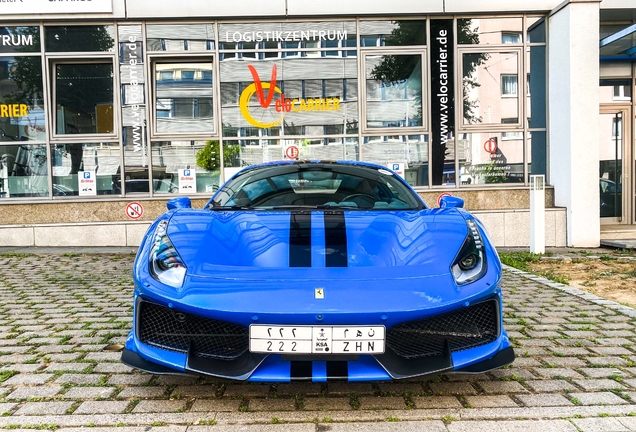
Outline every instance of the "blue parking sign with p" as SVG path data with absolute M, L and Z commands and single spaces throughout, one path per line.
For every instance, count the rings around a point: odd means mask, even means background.
M 190 176 L 190 171 L 189 169 L 185 169 L 184 172 L 184 176 Z
M 86 179 L 90 179 L 90 172 L 84 172 L 83 175 L 84 178 Z
M 393 170 L 395 171 L 399 171 L 400 167 L 399 164 L 393 164 Z

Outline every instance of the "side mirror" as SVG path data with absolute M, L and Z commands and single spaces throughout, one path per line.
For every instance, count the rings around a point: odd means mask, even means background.
M 186 208 L 191 208 L 191 202 L 190 198 L 186 197 L 178 197 L 167 201 L 166 205 L 168 210 L 172 210 Z
M 454 196 L 443 196 L 440 200 L 440 208 L 463 208 L 464 204 L 464 200 L 458 197 Z

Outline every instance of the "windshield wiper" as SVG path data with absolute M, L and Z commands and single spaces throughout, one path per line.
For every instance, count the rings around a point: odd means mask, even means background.
M 253 210 L 255 209 L 249 206 L 229 205 L 231 206 L 208 206 L 209 211 L 210 210 Z
M 323 205 L 279 205 L 281 206 L 276 206 L 270 207 L 268 208 L 274 210 L 295 209 L 321 209 L 326 207 Z

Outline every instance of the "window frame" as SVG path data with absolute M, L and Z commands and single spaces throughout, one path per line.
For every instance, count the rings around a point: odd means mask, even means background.
M 510 95 L 506 96 L 501 94 L 502 89 L 501 76 L 500 77 L 498 98 L 509 99 L 517 98 L 517 123 L 482 123 L 466 124 L 463 120 L 463 108 L 460 104 L 456 104 L 456 130 L 458 134 L 464 132 L 476 133 L 481 130 L 498 131 L 502 129 L 509 129 L 512 127 L 522 132 L 523 125 L 521 117 L 524 108 L 523 104 L 527 97 L 524 90 L 524 95 L 519 95 L 520 86 L 525 86 L 526 81 L 523 76 L 525 69 L 523 69 L 523 45 L 518 46 L 506 44 L 505 46 L 473 45 L 461 47 L 457 50 L 456 69 L 459 73 L 456 85 L 456 91 L 459 98 L 463 97 L 464 92 L 463 85 L 463 77 L 460 72 L 464 70 L 464 54 L 470 54 L 481 53 L 488 54 L 492 53 L 496 54 L 517 53 L 517 95 Z M 515 75 L 513 74 L 502 74 L 505 75 Z
M 86 57 L 79 57 L 77 52 L 70 56 L 66 56 L 48 55 L 45 63 L 46 69 L 49 99 L 47 105 L 48 112 L 51 113 L 48 117 L 47 121 L 48 133 L 51 142 L 80 142 L 115 141 L 119 139 L 121 134 L 121 101 L 119 89 L 121 85 L 117 68 L 118 64 L 113 54 L 109 53 L 102 55 L 95 55 L 92 53 Z M 59 65 L 65 65 L 74 64 L 78 65 L 97 64 L 108 64 L 109 62 L 112 66 L 113 108 L 113 132 L 107 133 L 57 134 L 57 107 L 56 103 L 57 99 L 57 90 L 55 69 Z
M 177 54 L 173 52 L 149 55 L 147 59 L 147 67 L 149 94 L 149 128 L 152 141 L 191 140 L 201 140 L 218 139 L 219 131 L 217 126 L 218 118 L 220 114 L 219 106 L 220 88 L 217 90 L 220 85 L 216 61 L 215 51 L 202 53 L 190 55 L 181 53 Z M 157 64 L 178 63 L 184 62 L 195 63 L 211 63 L 212 85 L 211 91 L 212 97 L 212 119 L 210 123 L 212 127 L 211 131 L 189 133 L 176 131 L 162 132 L 157 132 L 157 118 L 166 118 L 156 114 L 160 111 L 166 111 L 157 109 Z M 195 99 L 198 103 L 199 98 L 191 98 L 194 111 Z
M 361 135 L 419 135 L 429 132 L 429 123 L 428 119 L 430 115 L 429 102 L 429 91 L 428 87 L 429 83 L 428 75 L 429 71 L 428 46 L 423 46 L 415 48 L 392 47 L 383 49 L 378 47 L 369 49 L 360 49 L 358 61 L 359 65 L 359 94 L 358 98 L 360 110 L 359 127 Z M 367 99 L 368 101 L 366 69 L 367 56 L 384 56 L 388 55 L 421 55 L 421 92 L 422 126 L 386 127 L 371 128 L 367 126 Z

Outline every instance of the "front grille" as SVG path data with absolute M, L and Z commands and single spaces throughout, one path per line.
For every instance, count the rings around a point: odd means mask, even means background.
M 248 328 L 240 325 L 202 317 L 178 311 L 152 303 L 142 301 L 138 305 L 138 334 L 141 342 L 160 348 L 178 352 L 187 353 L 191 346 L 194 353 L 198 356 L 226 360 L 234 360 L 248 350 L 249 342 Z
M 446 341 L 451 352 L 464 350 L 493 342 L 499 335 L 499 314 L 498 302 L 493 299 L 476 304 L 459 310 L 429 318 L 400 324 L 390 328 L 387 333 L 387 345 L 398 355 L 405 358 L 415 358 L 444 355 Z

